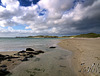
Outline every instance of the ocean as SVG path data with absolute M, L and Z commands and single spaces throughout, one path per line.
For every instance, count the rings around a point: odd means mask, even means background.
M 58 46 L 56 45 L 59 41 L 59 39 L 55 38 L 0 38 L 0 51 L 18 51 L 25 50 L 27 48 L 32 48 L 38 50 L 50 51 L 49 50 L 48 48 L 51 46 Z

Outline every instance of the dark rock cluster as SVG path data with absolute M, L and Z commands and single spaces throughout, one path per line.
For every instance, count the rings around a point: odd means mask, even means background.
M 25 58 L 21 61 L 28 61 L 27 57 L 28 58 L 31 58 L 35 56 L 33 55 L 40 55 L 38 54 L 43 53 L 45 52 L 41 50 L 35 51 L 34 49 L 30 48 L 26 48 L 26 51 L 23 50 L 18 52 L 17 54 L 13 54 L 18 56 L 20 56 L 18 57 L 23 56 Z
M 28 61 L 29 58 L 32 58 L 36 55 L 40 55 L 38 54 L 43 53 L 45 52 L 41 50 L 35 51 L 34 49 L 30 48 L 26 48 L 26 52 L 25 50 L 20 51 L 15 54 L 11 56 L 12 55 L 4 55 L 0 54 L 0 63 L 5 60 L 10 61 L 12 61 L 13 64 L 15 62 L 11 60 L 17 58 L 19 58 L 17 59 L 23 62 L 24 61 Z M 0 76 L 4 76 L 10 73 L 7 69 L 7 65 L 4 65 L 4 64 L 0 66 Z
M 8 72 L 6 68 L 3 69 L 0 69 L 0 76 L 4 76 L 10 73 L 9 70 Z

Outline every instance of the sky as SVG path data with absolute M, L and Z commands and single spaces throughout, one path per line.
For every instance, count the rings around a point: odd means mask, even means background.
M 23 36 L 46 35 L 73 35 L 87 33 L 93 32 L 96 33 L 100 33 L 100 0 L 0 0 L 0 37 L 10 37 Z

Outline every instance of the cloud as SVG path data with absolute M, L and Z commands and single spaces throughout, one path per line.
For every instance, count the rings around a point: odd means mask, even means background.
M 4 1 L 6 0 L 1 0 L 2 4 L 3 5 L 7 7 L 0 6 L 0 25 L 2 28 L 7 27 L 8 27 L 12 28 L 12 29 L 0 29 L 0 31 L 5 32 L 15 33 L 19 33 L 15 35 L 21 35 L 21 33 L 23 33 L 27 35 L 29 35 L 33 33 L 36 34 L 43 34 L 47 35 L 48 34 L 52 35 L 63 34 L 69 35 L 74 34 L 86 33 L 91 32 L 98 32 L 99 34 L 100 24 L 100 11 L 99 9 L 100 5 L 100 1 L 98 0 L 61 0 L 41 0 L 36 4 L 30 4 L 32 5 L 25 7 L 27 6 L 20 6 L 20 2 L 17 0 L 10 0 Z M 14 28 L 11 26 L 16 26 L 20 24 L 21 26 L 26 26 L 24 27 L 26 28 L 23 30 L 18 29 L 20 30 L 13 29 Z M 29 25 L 27 26 L 24 25 Z M 30 29 L 32 30 L 27 30 Z M 4 31 L 1 30 L 6 30 Z

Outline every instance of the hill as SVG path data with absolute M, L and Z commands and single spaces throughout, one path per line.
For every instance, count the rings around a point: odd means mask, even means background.
M 78 37 L 91 38 L 95 38 L 100 37 L 100 34 L 93 33 L 89 33 L 87 34 L 83 34 L 77 35 L 74 37 Z

